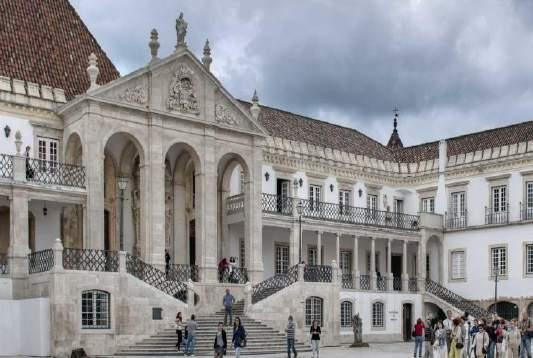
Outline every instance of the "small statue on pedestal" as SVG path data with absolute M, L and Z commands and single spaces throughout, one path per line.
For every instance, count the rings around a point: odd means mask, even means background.
M 356 315 L 352 317 L 352 325 L 354 336 L 354 341 L 351 347 L 368 347 L 368 343 L 363 343 L 362 332 L 362 320 L 359 316 L 359 314 L 356 314 Z

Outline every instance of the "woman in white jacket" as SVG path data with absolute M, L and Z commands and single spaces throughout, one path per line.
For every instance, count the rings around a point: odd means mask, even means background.
M 482 358 L 486 357 L 490 340 L 488 334 L 485 330 L 484 324 L 480 324 L 478 328 L 479 328 L 479 330 L 474 337 L 475 355 L 476 358 Z
M 433 358 L 447 358 L 448 354 L 447 341 L 447 334 L 446 330 L 443 325 L 442 321 L 438 321 L 435 331 L 435 340 L 433 344 Z

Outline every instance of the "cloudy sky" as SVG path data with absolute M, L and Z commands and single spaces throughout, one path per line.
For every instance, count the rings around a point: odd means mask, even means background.
M 179 11 L 183 11 L 189 24 L 187 39 L 190 48 L 200 57 L 204 41 L 210 38 L 213 60 L 213 71 L 236 98 L 249 99 L 257 87 L 261 103 L 357 129 L 382 142 L 387 142 L 392 126 L 392 110 L 396 105 L 400 110 L 399 132 L 405 145 L 411 145 L 442 138 L 533 119 L 533 0 L 374 0 L 370 1 L 316 0 L 214 1 L 194 0 L 71 0 L 89 28 L 123 75 L 145 64 L 150 58 L 147 45 L 150 30 L 155 27 L 160 33 L 160 57 L 170 54 L 174 48 L 176 37 L 174 25 Z

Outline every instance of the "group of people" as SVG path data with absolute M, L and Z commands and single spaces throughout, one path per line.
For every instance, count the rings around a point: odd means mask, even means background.
M 238 267 L 238 257 L 230 257 L 229 260 L 226 258 L 224 258 L 219 262 L 218 267 L 219 278 L 221 282 L 237 283 L 238 280 L 235 277 L 236 270 Z
M 449 310 L 444 321 L 438 321 L 434 324 L 428 319 L 425 324 L 421 319 L 417 320 L 412 332 L 415 342 L 414 358 L 421 357 L 424 349 L 424 357 L 443 358 L 531 358 L 531 340 L 533 336 L 533 328 L 530 317 L 525 312 L 520 320 L 514 319 L 507 321 L 495 315 L 490 323 L 483 318 L 475 320 L 466 311 L 463 316 L 453 317 Z

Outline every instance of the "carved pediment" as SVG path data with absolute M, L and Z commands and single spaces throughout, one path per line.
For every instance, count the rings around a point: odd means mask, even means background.
M 239 118 L 233 113 L 234 112 L 225 106 L 225 105 L 217 103 L 216 105 L 215 103 L 215 121 L 218 123 L 231 126 L 239 126 L 241 122 Z
M 145 85 L 141 84 L 135 86 L 127 88 L 122 92 L 118 96 L 119 100 L 132 104 L 145 105 L 147 104 L 147 89 Z
M 174 74 L 170 84 L 167 102 L 167 108 L 170 110 L 177 111 L 181 113 L 199 115 L 200 113 L 200 109 L 194 81 L 194 73 L 186 64 L 180 64 Z

